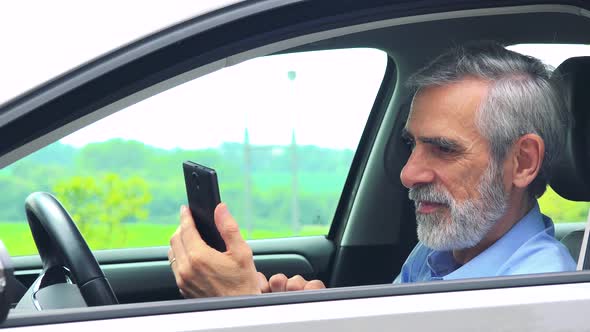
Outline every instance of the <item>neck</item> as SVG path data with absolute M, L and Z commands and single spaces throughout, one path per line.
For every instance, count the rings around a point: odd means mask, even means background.
M 476 246 L 469 248 L 457 250 L 453 250 L 453 256 L 456 262 L 460 264 L 465 264 L 472 259 L 488 248 L 505 234 L 520 220 L 529 212 L 534 205 L 535 201 L 536 200 L 528 198 L 528 193 L 524 192 L 517 195 L 511 195 L 511 196 L 508 202 L 508 207 L 502 218 L 498 220 L 482 240 Z

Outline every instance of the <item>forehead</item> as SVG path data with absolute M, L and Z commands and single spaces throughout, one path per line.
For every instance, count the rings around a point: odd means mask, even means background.
M 414 136 L 434 137 L 439 136 L 458 136 L 466 139 L 474 135 L 480 136 L 475 124 L 476 115 L 480 105 L 487 93 L 490 84 L 484 80 L 474 79 L 465 79 L 448 85 L 427 87 L 420 90 L 414 98 L 406 126 L 406 130 Z

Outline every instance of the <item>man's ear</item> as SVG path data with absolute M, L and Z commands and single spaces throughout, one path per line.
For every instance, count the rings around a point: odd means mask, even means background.
M 513 146 L 513 177 L 512 179 L 513 185 L 519 188 L 526 188 L 537 176 L 539 174 L 545 152 L 544 140 L 539 136 L 535 134 L 526 134 L 518 139 Z

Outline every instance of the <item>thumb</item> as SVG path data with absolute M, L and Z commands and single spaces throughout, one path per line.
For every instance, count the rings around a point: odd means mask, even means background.
M 214 214 L 215 223 L 218 230 L 226 245 L 227 249 L 235 253 L 239 253 L 245 249 L 244 247 L 249 248 L 247 244 L 242 237 L 240 233 L 238 224 L 230 213 L 225 203 L 220 203 L 216 208 Z

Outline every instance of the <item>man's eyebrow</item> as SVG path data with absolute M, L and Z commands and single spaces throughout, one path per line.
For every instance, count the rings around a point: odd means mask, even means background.
M 460 143 L 452 139 L 444 137 L 421 137 L 415 138 L 412 134 L 407 128 L 403 128 L 401 136 L 403 140 L 408 141 L 412 141 L 417 140 L 423 143 L 434 145 L 440 147 L 451 150 L 462 151 L 464 148 Z
M 463 146 L 461 144 L 454 140 L 448 138 L 442 137 L 418 137 L 418 140 L 424 143 L 433 145 L 447 149 L 457 151 L 461 151 L 463 150 Z

